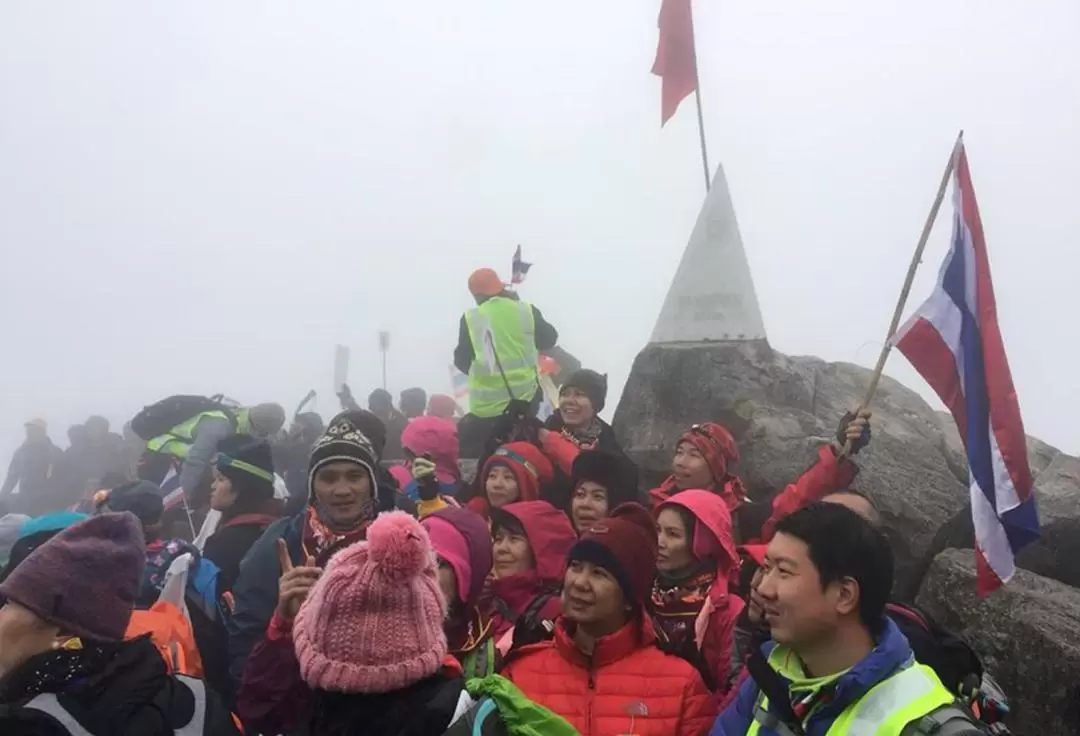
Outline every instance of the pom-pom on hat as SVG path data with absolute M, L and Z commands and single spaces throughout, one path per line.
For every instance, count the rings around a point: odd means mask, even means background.
M 412 517 L 400 510 L 381 514 L 368 528 L 367 541 L 347 547 L 334 557 L 300 609 L 294 624 L 294 639 L 302 677 L 312 688 L 347 693 L 383 693 L 404 688 L 437 673 L 448 650 L 443 625 L 447 607 L 438 585 L 436 561 L 426 530 Z

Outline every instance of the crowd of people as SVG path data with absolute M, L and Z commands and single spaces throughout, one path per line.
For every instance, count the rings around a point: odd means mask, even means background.
M 484 268 L 468 280 L 478 306 L 464 316 L 455 361 L 467 370 L 478 410 L 460 418 L 445 400 L 412 389 L 395 408 L 389 393 L 374 391 L 365 410 L 344 390 L 342 411 L 324 424 L 317 414 L 297 413 L 289 429 L 281 406 L 230 407 L 217 400 L 176 396 L 147 407 L 128 427 L 141 441 L 139 463 L 99 423 L 87 422 L 87 446 L 115 450 L 116 466 L 95 462 L 60 493 L 55 478 L 67 455 L 49 443 L 43 422 L 31 422 L 4 489 L 19 485 L 18 512 L 0 517 L 0 734 L 221 734 L 459 734 L 700 736 L 958 735 L 986 734 L 1002 703 L 984 696 L 977 657 L 966 666 L 942 657 L 918 609 L 890 599 L 894 561 L 873 502 L 855 489 L 856 456 L 870 441 L 870 413 L 861 411 L 841 417 L 834 442 L 821 447 L 811 468 L 776 493 L 751 498 L 738 475 L 739 448 L 729 429 L 705 419 L 672 439 L 670 474 L 650 489 L 600 414 L 607 399 L 607 378 L 586 368 L 563 378 L 546 422 L 534 415 L 543 391 L 536 356 L 557 342 L 557 332 Z M 459 463 L 465 433 L 477 449 L 475 478 L 467 479 Z M 87 483 L 99 487 L 82 506 Z

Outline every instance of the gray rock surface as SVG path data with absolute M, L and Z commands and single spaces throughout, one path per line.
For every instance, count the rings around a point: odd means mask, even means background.
M 1017 560 L 1019 567 L 1074 586 L 1080 586 L 1080 459 L 1064 453 L 1040 440 L 1029 436 L 1027 441 L 1029 460 L 1037 496 L 1042 533 L 1040 539 L 1022 551 Z M 939 530 L 932 547 L 932 554 L 951 548 L 973 548 L 974 536 L 969 503 Z M 939 413 L 949 452 L 957 457 L 953 462 L 961 464 L 963 481 L 968 482 L 961 440 L 950 415 Z
M 764 341 L 683 345 L 649 345 L 637 357 L 612 423 L 625 451 L 640 465 L 644 477 L 654 484 L 667 475 L 676 440 L 684 430 L 696 422 L 717 421 L 730 429 L 740 445 L 741 461 L 737 469 L 754 498 L 767 498 L 794 480 L 814 461 L 817 447 L 833 439 L 841 415 L 859 405 L 872 372 L 848 363 L 829 363 L 813 357 L 789 357 L 774 351 Z M 955 471 L 944 431 L 934 411 L 919 395 L 888 377 L 882 378 L 873 405 L 872 444 L 855 458 L 862 471 L 854 484 L 872 498 L 881 511 L 897 555 L 897 593 L 914 595 L 927 563 L 937 529 L 963 509 L 968 492 Z
M 987 669 L 1002 686 L 1010 698 L 1015 713 L 1008 723 L 1014 733 L 1047 736 L 1075 736 L 1080 733 L 1080 590 L 1021 569 L 1007 586 L 980 602 L 976 596 L 974 557 L 972 551 L 949 549 L 934 559 L 916 602 L 947 628 L 961 635 L 980 655 Z

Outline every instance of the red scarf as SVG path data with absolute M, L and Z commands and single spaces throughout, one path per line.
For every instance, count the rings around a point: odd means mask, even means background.
M 314 558 L 316 565 L 322 567 L 328 562 L 333 553 L 342 548 L 365 539 L 367 529 L 372 520 L 365 519 L 359 522 L 357 527 L 349 531 L 340 533 L 334 531 L 319 518 L 314 506 L 309 505 L 302 533 L 302 548 L 307 556 Z

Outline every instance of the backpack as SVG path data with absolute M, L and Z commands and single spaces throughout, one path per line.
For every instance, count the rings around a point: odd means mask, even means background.
M 933 669 L 945 687 L 952 693 L 963 696 L 970 696 L 972 688 L 977 690 L 983 678 L 983 667 L 977 655 L 962 639 L 941 627 L 925 612 L 913 605 L 889 602 L 886 607 L 886 612 L 908 640 L 917 661 Z
M 908 640 L 916 660 L 932 669 L 945 687 L 959 699 L 982 724 L 1003 727 L 1003 721 L 1010 712 L 1008 699 L 994 680 L 986 673 L 978 656 L 964 640 L 940 626 L 929 614 L 914 605 L 890 602 L 886 607 L 886 612 Z M 991 733 L 1007 733 L 1008 729 Z
M 512 643 L 510 649 L 514 650 L 529 645 L 553 639 L 554 635 L 554 620 L 540 618 L 540 612 L 551 599 L 561 595 L 561 591 L 548 591 L 538 595 L 534 599 L 516 620 L 512 632 Z
M 974 720 L 970 713 L 961 707 L 954 705 L 945 705 L 909 724 L 901 732 L 901 736 L 983 736 L 989 734 L 1009 734 L 1008 730 L 997 730 L 991 726 L 989 730 Z
M 194 395 L 172 395 L 143 408 L 131 421 L 131 430 L 140 438 L 146 441 L 168 433 L 176 426 L 204 412 L 211 411 L 223 411 L 236 429 L 236 418 L 232 411 L 222 402 L 221 397 L 210 398 Z
M 125 634 L 125 641 L 148 635 L 165 662 L 169 673 L 203 677 L 203 667 L 201 657 L 195 639 L 191 624 L 180 609 L 166 601 L 158 601 L 148 610 L 134 610 Z

